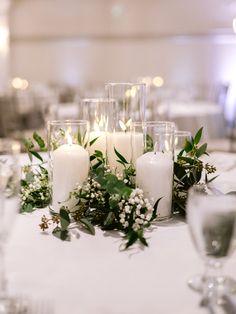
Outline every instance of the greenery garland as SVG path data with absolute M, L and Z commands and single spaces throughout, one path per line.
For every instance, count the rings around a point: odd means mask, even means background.
M 70 229 L 77 227 L 80 231 L 83 226 L 90 234 L 95 235 L 95 230 L 94 226 L 98 226 L 103 230 L 116 230 L 122 232 L 125 242 L 124 249 L 128 248 L 137 241 L 145 246 L 149 246 L 144 235 L 145 229 L 149 228 L 151 224 L 157 216 L 157 211 L 159 199 L 153 207 L 145 197 L 142 190 L 135 188 L 135 170 L 119 152 L 115 150 L 117 161 L 123 165 L 124 169 L 122 177 L 117 174 L 112 174 L 106 164 L 106 160 L 100 151 L 96 151 L 91 157 L 91 166 L 88 179 L 82 186 L 77 186 L 70 196 L 76 198 L 77 202 L 76 206 L 72 208 L 61 206 L 59 214 L 52 214 L 48 218 L 44 215 L 41 219 L 40 227 L 43 231 L 49 229 L 52 224 L 53 226 L 52 234 L 62 240 L 70 240 Z M 186 142 L 185 147 L 178 155 L 174 165 L 173 213 L 179 213 L 184 215 L 188 189 L 195 184 L 199 184 L 202 177 L 203 172 L 205 172 L 203 184 L 209 182 L 207 175 L 216 171 L 215 167 L 206 163 L 205 165 L 200 157 L 207 153 L 207 144 L 199 145 L 202 135 L 202 127 L 191 140 Z M 31 212 L 38 208 L 42 208 L 48 206 L 51 201 L 51 194 L 48 175 L 48 171 L 42 157 L 36 150 L 47 151 L 46 145 L 43 139 L 34 131 L 33 139 L 28 139 L 24 141 L 31 163 L 23 168 L 24 175 L 21 182 L 21 212 Z M 40 163 L 35 165 L 32 162 L 34 156 Z

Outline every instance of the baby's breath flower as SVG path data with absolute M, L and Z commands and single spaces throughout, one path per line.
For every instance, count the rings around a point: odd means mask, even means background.
M 130 228 L 134 230 L 134 231 L 138 231 L 141 228 L 147 223 L 149 223 L 153 216 L 153 210 L 154 210 L 147 198 L 144 198 L 144 194 L 142 190 L 138 188 L 132 191 L 130 195 L 128 200 L 126 200 L 122 199 L 118 204 L 120 209 L 119 220 L 120 223 L 124 229 Z

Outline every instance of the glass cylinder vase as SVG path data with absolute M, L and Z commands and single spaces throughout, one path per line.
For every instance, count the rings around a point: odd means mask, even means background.
M 103 156 L 106 157 L 107 145 L 107 140 L 108 118 L 108 113 L 113 107 L 113 101 L 106 98 L 87 98 L 81 100 L 80 107 L 80 112 L 83 119 L 88 120 L 90 124 L 90 133 L 89 137 L 90 145 L 89 149 L 90 155 L 93 155 L 96 150 L 102 152 Z
M 50 180 L 52 191 L 52 210 L 59 213 L 60 207 L 65 206 L 72 210 L 76 204 L 76 200 L 70 194 L 77 186 L 81 186 L 88 176 L 90 162 L 89 161 L 89 122 L 85 120 L 57 120 L 57 121 L 48 121 L 48 138 L 49 158 Z
M 186 144 L 186 142 L 191 140 L 191 132 L 183 130 L 176 130 L 174 136 L 174 152 L 175 160 L 177 160 L 177 157 L 180 153 L 181 155 L 183 154 L 183 150 Z
M 173 173 L 174 137 L 175 125 L 173 122 L 159 121 L 154 121 L 152 122 L 147 122 L 142 125 L 144 134 L 143 139 L 143 154 L 136 155 L 135 167 L 136 169 L 136 186 L 144 191 L 144 195 L 148 198 L 153 207 L 157 209 L 157 220 L 165 220 L 171 218 L 172 206 Z M 134 138 L 138 125 L 134 129 L 132 138 Z
M 118 83 L 108 83 L 106 86 L 106 90 L 108 99 L 113 100 L 112 108 L 109 112 L 108 135 L 107 151 L 108 163 L 112 172 L 118 173 L 122 173 L 124 169 L 123 165 L 117 161 L 118 159 L 117 152 L 123 156 L 128 163 L 130 163 L 132 154 L 131 143 L 131 133 L 132 123 L 136 121 L 142 122 L 145 121 L 146 93 L 146 84 Z M 141 133 L 138 135 L 140 146 L 142 145 L 142 135 Z

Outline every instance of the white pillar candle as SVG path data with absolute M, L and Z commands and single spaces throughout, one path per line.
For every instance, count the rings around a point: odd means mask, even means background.
M 75 205 L 77 201 L 73 198 L 69 199 L 69 195 L 75 188 L 77 184 L 81 186 L 88 176 L 89 166 L 89 155 L 87 151 L 81 146 L 76 144 L 65 144 L 57 148 L 53 153 L 53 176 L 52 180 L 53 198 L 52 205 L 53 203 L 53 209 L 55 212 L 59 212 L 61 206 L 67 206 L 71 209 Z
M 108 133 L 108 143 L 107 148 L 108 162 L 110 167 L 113 172 L 115 171 L 121 174 L 124 169 L 124 168 L 118 161 L 117 163 L 118 158 L 116 154 L 115 153 L 114 148 L 129 162 L 131 162 L 132 154 L 132 145 L 134 149 L 133 160 L 134 162 L 137 158 L 137 157 L 141 155 L 143 151 L 143 135 L 142 133 L 138 133 L 134 134 L 132 142 L 131 139 L 131 132 L 116 132 L 112 133 Z
M 93 131 L 91 132 L 90 133 L 90 142 L 96 138 L 97 138 L 95 142 L 89 147 L 89 151 L 90 155 L 94 154 L 95 150 L 98 150 L 102 152 L 104 157 L 106 156 L 106 132 L 98 131 Z
M 136 185 L 144 191 L 144 195 L 148 198 L 150 202 L 153 206 L 159 198 L 162 198 L 159 203 L 157 209 L 157 215 L 159 219 L 167 218 L 171 215 L 172 197 L 173 175 L 173 161 L 171 153 L 153 152 L 148 152 L 141 156 L 136 160 Z

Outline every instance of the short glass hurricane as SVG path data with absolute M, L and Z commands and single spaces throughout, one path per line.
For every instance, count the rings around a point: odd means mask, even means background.
M 89 122 L 86 120 L 61 120 L 57 121 L 48 121 L 48 135 L 50 184 L 52 191 L 52 210 L 55 212 L 59 212 L 61 207 L 64 206 L 72 209 L 77 202 L 71 195 L 71 193 L 77 186 L 81 186 L 88 176 L 90 163 L 89 156 Z
M 148 121 L 143 123 L 133 123 L 132 141 L 133 161 L 136 172 L 136 186 L 144 191 L 145 196 L 149 199 L 154 209 L 157 205 L 157 220 L 166 220 L 171 217 L 172 209 L 173 170 L 174 135 L 175 125 L 173 122 L 163 121 Z

